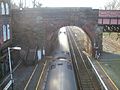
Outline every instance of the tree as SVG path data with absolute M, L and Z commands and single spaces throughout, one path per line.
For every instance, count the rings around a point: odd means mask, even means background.
M 114 0 L 105 5 L 105 10 L 119 10 L 120 8 L 120 0 Z
M 42 5 L 39 1 L 35 0 L 32 1 L 33 5 L 33 8 L 38 8 L 42 6 Z

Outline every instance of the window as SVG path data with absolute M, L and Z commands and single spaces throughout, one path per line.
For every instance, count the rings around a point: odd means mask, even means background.
M 8 3 L 5 3 L 5 5 L 2 1 L 0 8 L 0 11 L 1 15 L 6 15 L 4 14 L 9 15 L 9 7 Z
M 11 35 L 10 31 L 10 27 L 8 23 L 7 26 L 7 38 L 9 41 L 10 38 L 10 33 Z
M 72 68 L 71 64 L 68 63 L 67 66 L 68 69 L 72 70 Z
M 3 41 L 6 41 L 7 39 L 6 31 L 6 27 L 7 26 L 3 25 Z
M 67 52 L 65 53 L 68 55 L 71 53 Z
M 0 31 L 0 45 L 3 44 L 3 39 L 2 41 L 3 38 L 3 34 L 1 29 Z
M 64 64 L 62 63 L 58 63 L 59 66 Z
M 6 10 L 6 15 L 9 15 L 9 7 L 8 3 L 5 4 Z
M 55 67 L 55 65 L 51 65 L 50 70 L 54 69 Z
M 41 60 L 42 58 L 42 54 L 41 50 L 38 50 L 37 52 L 37 56 L 38 60 Z
M 5 15 L 5 7 L 3 1 L 1 4 L 1 11 L 2 15 Z
M 10 38 L 10 33 L 11 35 L 10 30 L 10 25 L 8 23 L 7 25 L 3 25 L 3 41 L 9 40 Z
M 0 16 L 2 13 L 2 8 L 0 3 Z

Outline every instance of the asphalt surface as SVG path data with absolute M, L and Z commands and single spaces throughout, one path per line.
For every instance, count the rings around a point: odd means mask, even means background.
M 41 90 L 42 87 L 40 87 L 36 89 L 37 85 L 37 83 L 39 87 L 39 85 L 41 86 L 43 86 L 44 82 L 43 84 L 44 80 L 44 77 L 42 76 L 45 76 L 44 72 L 43 71 L 44 71 L 43 68 L 45 65 L 45 64 L 46 63 L 44 62 L 49 61 L 49 57 L 47 58 L 45 58 L 41 61 L 37 63 L 39 64 L 28 66 L 27 66 L 23 63 L 20 64 L 20 65 L 13 74 L 14 82 L 14 90 Z M 48 65 L 48 62 L 47 63 L 47 65 L 45 66 L 49 66 Z M 47 67 L 45 68 L 47 71 Z M 39 80 L 40 80 L 39 84 L 38 83 Z M 41 75 L 42 73 L 43 72 L 43 75 Z M 42 78 L 41 80 L 40 77 L 42 77 Z M 10 90 L 12 90 L 11 87 Z
M 49 62 L 50 59 L 51 61 L 51 58 L 46 58 L 42 61 L 44 62 L 40 62 L 36 65 L 28 66 L 26 66 L 22 63 L 16 70 L 13 74 L 14 82 L 14 90 L 42 90 L 40 89 L 44 88 L 45 79 L 47 74 L 48 66 Z M 104 51 L 101 55 L 100 59 L 99 57 L 99 62 L 101 66 L 102 66 L 105 71 L 109 76 L 114 84 L 120 89 L 120 70 L 119 72 L 120 68 L 120 45 L 115 42 L 108 37 L 104 37 L 103 41 Z M 46 61 L 47 61 L 48 61 L 47 63 Z M 45 61 L 46 63 L 45 65 Z
M 35 67 L 36 66 L 26 66 L 22 63 L 14 73 L 13 75 L 14 81 L 14 90 L 24 90 L 24 88 L 26 84 L 29 79 L 29 78 L 31 75 L 31 74 L 33 71 Z

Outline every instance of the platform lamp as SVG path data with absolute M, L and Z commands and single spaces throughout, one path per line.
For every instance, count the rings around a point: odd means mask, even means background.
M 21 50 L 21 47 L 8 47 L 8 54 L 9 62 L 10 74 L 10 79 L 12 86 L 12 90 L 13 88 L 13 82 L 14 84 L 13 75 L 12 64 L 11 59 L 11 55 L 10 50 L 13 50 L 11 49 L 16 50 Z

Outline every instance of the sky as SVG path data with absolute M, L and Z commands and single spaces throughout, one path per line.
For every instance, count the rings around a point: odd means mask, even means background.
M 42 3 L 42 7 L 92 7 L 94 9 L 103 9 L 106 4 L 112 0 L 36 0 L 41 3 Z M 26 4 L 28 7 L 32 7 L 32 3 L 30 3 L 34 0 L 26 0 L 26 2 L 28 3 Z M 20 0 L 11 0 L 13 1 L 17 4 L 18 4 Z M 24 2 L 25 0 L 21 0 Z

